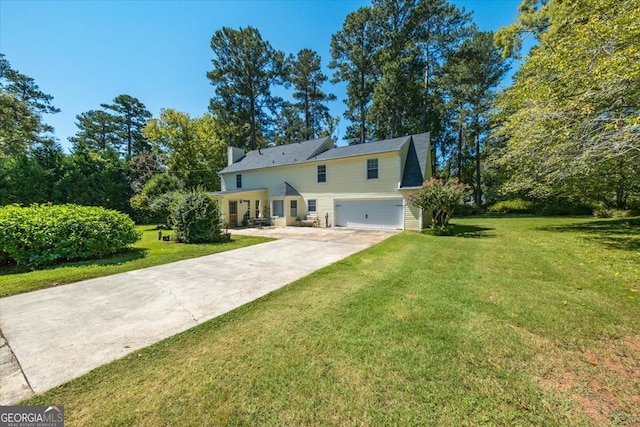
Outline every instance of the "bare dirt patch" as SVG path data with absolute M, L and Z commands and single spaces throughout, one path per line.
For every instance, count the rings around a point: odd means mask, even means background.
M 580 351 L 557 353 L 553 355 L 553 359 L 557 360 L 559 369 L 548 373 L 542 380 L 542 387 L 561 398 L 570 398 L 574 410 L 585 415 L 596 425 L 611 425 L 640 426 L 640 334 L 615 341 L 602 341 Z

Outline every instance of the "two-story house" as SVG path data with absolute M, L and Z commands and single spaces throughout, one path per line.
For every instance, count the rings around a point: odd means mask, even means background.
M 420 209 L 411 205 L 407 197 L 408 192 L 421 186 L 423 181 L 431 177 L 430 142 L 429 133 L 336 148 L 329 137 L 251 151 L 245 154 L 243 149 L 228 147 L 228 166 L 220 172 L 222 191 L 214 193 L 220 200 L 222 212 L 232 227 L 255 218 L 269 218 L 275 226 L 289 226 L 299 224 L 301 219 L 317 218 L 319 226 L 344 226 L 419 230 L 426 225 L 426 219 Z

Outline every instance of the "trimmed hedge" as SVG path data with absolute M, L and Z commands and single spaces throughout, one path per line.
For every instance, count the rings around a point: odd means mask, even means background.
M 25 264 L 37 266 L 69 260 L 100 258 L 117 252 L 140 239 L 141 235 L 136 231 L 134 223 L 128 215 L 104 208 L 73 205 L 54 205 L 46 204 L 27 207 L 12 205 L 0 207 L 0 259 L 2 259 L 2 254 L 19 265 Z

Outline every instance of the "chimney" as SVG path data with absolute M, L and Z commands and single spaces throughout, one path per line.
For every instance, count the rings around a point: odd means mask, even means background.
M 244 157 L 244 150 L 241 148 L 230 146 L 228 146 L 227 150 L 228 166 L 229 166 L 238 161 L 243 157 Z

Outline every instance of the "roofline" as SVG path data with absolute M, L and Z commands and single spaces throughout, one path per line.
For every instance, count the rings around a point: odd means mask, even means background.
M 252 190 L 247 189 L 227 191 L 220 191 L 210 192 L 211 195 L 216 196 L 223 196 L 235 194 L 247 193 L 251 192 L 268 191 L 268 189 L 264 188 L 260 188 L 256 189 L 250 189 Z
M 373 157 L 377 154 L 382 154 L 396 152 L 400 151 L 401 147 L 397 147 L 371 153 L 361 154 L 355 154 L 329 158 L 325 159 L 317 159 L 317 156 L 310 158 L 300 162 L 291 163 L 275 165 L 271 165 L 259 167 L 251 168 L 239 169 L 227 172 L 218 171 L 218 175 L 238 173 L 240 172 L 267 169 L 279 167 L 295 166 L 299 165 L 303 165 L 315 162 L 320 162 L 344 159 L 352 158 L 357 157 Z M 343 147 L 339 147 L 333 149 L 345 148 L 350 146 Z

